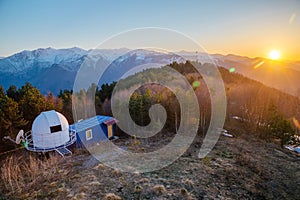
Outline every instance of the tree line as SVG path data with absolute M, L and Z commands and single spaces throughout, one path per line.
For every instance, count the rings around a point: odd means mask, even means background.
M 292 96 L 271 88 L 267 87 L 262 84 L 235 73 L 231 73 L 226 68 L 218 67 L 223 79 L 227 97 L 227 114 L 225 127 L 236 126 L 233 117 L 238 116 L 240 120 L 238 125 L 248 133 L 264 139 L 279 138 L 283 145 L 293 140 L 297 142 L 297 128 L 292 122 L 291 118 L 300 119 L 300 102 L 298 98 Z M 14 138 L 20 129 L 27 131 L 31 129 L 32 122 L 42 111 L 51 110 L 53 109 L 63 114 L 68 119 L 69 123 L 73 123 L 72 105 L 72 101 L 78 101 L 84 99 L 84 104 L 94 103 L 96 114 L 107 115 L 111 115 L 111 98 L 116 82 L 109 84 L 104 84 L 99 88 L 97 84 L 93 84 L 86 90 L 82 90 L 74 95 L 72 90 L 61 90 L 57 96 L 54 95 L 50 92 L 46 95 L 41 94 L 37 88 L 28 83 L 19 88 L 12 85 L 6 91 L 0 85 L 0 137 L 8 135 Z M 131 95 L 129 105 L 129 111 L 132 118 L 138 125 L 144 126 L 150 123 L 149 112 L 149 108 L 153 105 L 159 103 L 165 108 L 168 117 L 164 128 L 169 131 L 175 133 L 180 123 L 181 109 L 175 94 L 166 87 L 162 85 L 151 83 L 151 80 L 167 80 L 172 78 L 168 74 L 158 69 L 147 69 L 119 81 L 121 93 L 128 95 L 130 87 L 142 82 L 150 82 L 141 86 Z M 172 63 L 165 67 L 170 67 L 184 75 L 190 84 L 192 85 L 198 101 L 200 113 L 198 134 L 204 134 L 210 124 L 211 110 L 210 92 L 201 76 L 193 66 L 192 62 L 187 61 L 186 63 Z M 94 101 L 90 101 L 89 97 L 91 93 L 94 93 Z M 1 139 L 1 146 L 8 146 Z

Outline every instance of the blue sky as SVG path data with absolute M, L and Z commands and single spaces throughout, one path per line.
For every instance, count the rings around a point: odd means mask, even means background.
M 102 0 L 98 1 L 68 0 L 57 0 L 47 1 L 29 0 L 23 1 L 19 0 L 0 0 L 0 24 L 1 28 L 0 37 L 0 56 L 7 56 L 20 51 L 46 47 L 65 48 L 76 46 L 86 49 L 94 48 L 100 43 L 109 37 L 123 31 L 135 28 L 146 27 L 158 27 L 174 29 L 188 35 L 193 38 L 211 53 L 219 53 L 226 54 L 230 53 L 244 55 L 252 57 L 263 56 L 272 49 L 279 49 L 286 58 L 300 60 L 300 1 L 296 0 L 250 1 L 224 1 L 220 0 L 204 1 L 199 0 L 195 1 L 157 0 L 146 1 L 128 0 Z

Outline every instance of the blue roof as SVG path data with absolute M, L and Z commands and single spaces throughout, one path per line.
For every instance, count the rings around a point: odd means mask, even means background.
M 78 132 L 84 131 L 92 127 L 96 126 L 105 122 L 111 119 L 113 119 L 113 117 L 107 116 L 102 116 L 99 115 L 80 121 L 74 124 L 70 125 L 70 128 L 74 129 Z

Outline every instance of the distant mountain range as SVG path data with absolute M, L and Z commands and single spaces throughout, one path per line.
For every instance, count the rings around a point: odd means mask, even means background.
M 56 49 L 52 48 L 38 49 L 31 51 L 24 51 L 5 58 L 0 58 L 0 84 L 6 89 L 12 84 L 19 87 L 28 81 L 39 88 L 44 94 L 50 91 L 56 94 L 62 89 L 72 89 L 76 74 L 83 62 L 91 67 L 85 71 L 85 78 L 93 77 L 99 73 L 99 67 L 108 66 L 98 84 L 107 83 L 118 80 L 125 75 L 127 76 L 135 72 L 134 67 L 151 63 L 155 63 L 161 66 L 174 62 L 185 62 L 186 59 L 193 61 L 213 63 L 239 73 L 245 76 L 261 82 L 267 85 L 281 90 L 294 95 L 300 96 L 300 85 L 298 86 L 300 78 L 300 62 L 285 62 L 273 61 L 262 58 L 251 58 L 234 55 L 226 55 L 214 54 L 208 55 L 204 53 L 183 51 L 172 53 L 166 53 L 149 50 L 132 50 L 124 48 L 120 49 L 108 49 L 86 50 L 75 47 L 66 49 Z M 128 73 L 129 69 L 132 72 Z

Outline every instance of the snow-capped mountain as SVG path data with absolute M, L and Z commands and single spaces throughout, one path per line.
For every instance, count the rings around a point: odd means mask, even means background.
M 149 64 L 148 67 L 160 67 L 169 64 L 173 62 L 185 62 L 184 58 L 178 55 L 169 53 L 163 53 L 150 50 L 141 49 L 137 49 L 137 50 L 128 51 L 127 53 L 118 57 L 118 58 L 111 62 L 111 63 L 105 71 L 102 76 L 99 83 L 101 84 L 105 83 L 119 80 L 125 73 L 126 75 L 127 76 L 136 73 L 144 68 L 146 64 Z M 138 67 L 136 66 L 140 66 L 139 69 L 134 70 L 129 73 L 128 72 L 134 68 Z
M 108 83 L 119 80 L 127 71 L 136 66 L 151 63 L 157 63 L 162 66 L 170 63 L 174 61 L 181 62 L 185 61 L 181 57 L 173 54 L 168 54 L 147 50 L 132 50 L 124 48 L 118 49 L 106 49 L 84 50 L 76 47 L 67 49 L 42 48 L 31 51 L 23 51 L 14 55 L 0 59 L 0 84 L 6 89 L 11 85 L 21 86 L 27 81 L 38 87 L 44 94 L 50 91 L 54 93 L 58 93 L 60 89 L 72 89 L 77 72 L 82 64 L 84 63 L 89 66 L 88 70 L 84 73 L 87 78 L 95 76 L 99 72 L 99 68 L 106 68 L 102 77 L 99 82 L 99 84 Z
M 42 48 L 31 51 L 26 50 L 8 57 L 0 59 L 0 72 L 13 73 L 17 73 L 24 72 L 33 68 L 40 68 L 38 69 L 47 68 L 54 64 L 59 64 L 75 62 L 80 59 L 84 56 L 88 54 L 88 51 L 75 47 L 74 48 L 64 49 L 56 49 L 50 48 L 42 49 Z
M 234 68 L 236 72 L 261 82 L 267 85 L 295 95 L 300 95 L 300 87 L 298 83 L 300 79 L 300 66 L 299 62 L 284 62 L 272 61 L 262 58 L 251 58 L 234 55 L 207 54 L 203 52 L 191 52 L 183 51 L 172 53 L 161 52 L 145 49 L 130 50 L 125 48 L 117 49 L 104 49 L 86 50 L 75 47 L 67 49 L 53 49 L 55 48 L 38 49 L 31 51 L 23 51 L 14 55 L 0 59 L 0 84 L 6 89 L 11 85 L 22 86 L 27 81 L 38 87 L 44 93 L 50 91 L 56 94 L 62 89 L 72 89 L 77 72 L 83 63 L 89 67 L 84 72 L 85 79 L 94 78 L 101 70 L 105 69 L 101 78 L 98 84 L 109 83 L 113 81 L 117 81 L 125 75 L 127 76 L 138 71 L 137 66 L 144 66 L 147 64 L 152 67 L 158 67 L 166 65 L 173 62 L 185 62 L 186 60 L 197 61 L 203 63 L 212 63 L 227 68 Z

